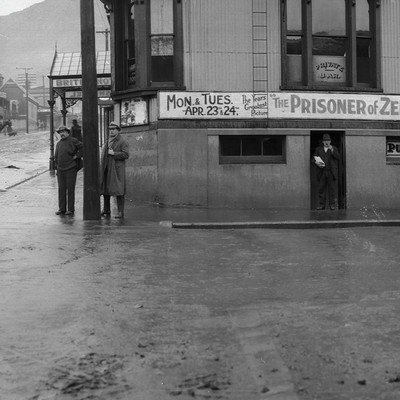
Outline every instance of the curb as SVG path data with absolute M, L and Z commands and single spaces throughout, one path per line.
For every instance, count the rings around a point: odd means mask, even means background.
M 0 192 L 6 192 L 6 191 L 15 187 L 39 176 L 49 171 L 48 167 L 46 170 L 40 171 L 34 175 L 31 176 L 15 183 L 5 188 L 0 188 Z
M 176 229 L 305 229 L 338 228 L 360 227 L 383 226 L 400 226 L 400 220 L 335 220 L 331 221 L 289 221 L 257 222 L 199 222 L 195 223 L 173 222 L 167 224 L 166 221 L 162 224 L 165 226 L 169 226 Z

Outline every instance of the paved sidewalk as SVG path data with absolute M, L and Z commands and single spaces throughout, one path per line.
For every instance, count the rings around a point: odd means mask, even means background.
M 178 229 L 241 229 L 258 228 L 291 229 L 332 228 L 363 226 L 400 226 L 400 210 L 380 210 L 373 207 L 365 207 L 359 210 L 347 210 L 325 211 L 303 210 L 270 209 L 260 210 L 192 207 L 169 207 L 151 203 L 145 204 L 137 204 L 127 198 L 126 203 L 124 220 L 120 221 L 113 218 L 102 218 L 101 223 L 131 225 L 155 223 L 168 227 Z M 0 193 L 0 202 L 2 206 L 0 213 L 3 220 L 25 218 L 29 213 L 29 219 L 53 220 L 59 218 L 66 220 L 72 217 L 65 216 L 59 217 L 53 215 L 57 208 L 57 184 L 55 174 L 45 169 L 30 179 L 15 184 L 5 192 Z M 73 218 L 75 222 L 83 220 L 83 171 L 79 171 L 78 176 L 76 194 L 76 212 Z M 113 215 L 117 209 L 113 204 Z
M 50 151 L 49 148 L 49 131 L 41 131 L 27 134 L 23 132 L 19 132 L 17 136 L 11 138 L 0 134 L 0 192 L 6 191 L 47 171 L 49 166 Z

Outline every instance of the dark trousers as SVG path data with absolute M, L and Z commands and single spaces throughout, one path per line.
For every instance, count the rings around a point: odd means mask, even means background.
M 57 170 L 58 190 L 58 196 L 59 210 L 64 212 L 68 210 L 69 211 L 74 212 L 75 206 L 75 189 L 77 174 L 76 168 L 72 168 L 65 171 Z
M 332 175 L 329 173 L 324 172 L 318 182 L 319 205 L 325 207 L 326 201 L 326 195 L 328 190 L 328 195 L 329 205 L 335 205 L 336 199 L 336 189 L 337 181 L 333 179 Z
M 111 206 L 110 202 L 111 200 L 111 196 L 109 195 L 103 195 L 104 203 L 104 211 L 108 212 L 111 210 Z M 125 200 L 124 196 L 116 196 L 117 201 L 117 205 L 118 211 L 123 213 L 124 211 L 124 200 Z

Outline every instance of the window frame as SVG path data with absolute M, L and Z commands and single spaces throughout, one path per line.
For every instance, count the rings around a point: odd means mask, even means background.
M 349 39 L 347 45 L 346 51 L 350 56 L 346 58 L 346 66 L 347 72 L 346 82 L 342 84 L 320 82 L 313 82 L 313 59 L 312 48 L 313 44 L 312 25 L 312 0 L 301 0 L 302 18 L 302 25 L 301 36 L 303 37 L 302 46 L 302 79 L 300 83 L 290 82 L 288 78 L 287 57 L 287 8 L 287 0 L 281 0 L 281 31 L 282 35 L 281 48 L 282 59 L 281 66 L 281 72 L 282 76 L 281 89 L 292 90 L 312 90 L 363 91 L 382 91 L 381 72 L 380 60 L 381 56 L 380 41 L 381 31 L 380 14 L 381 0 L 371 0 L 370 13 L 371 59 L 371 76 L 369 84 L 361 83 L 357 83 L 357 43 L 356 20 L 356 0 L 346 0 L 346 34 Z
M 129 17 L 127 14 L 130 8 L 131 0 L 125 0 L 115 3 L 114 9 L 115 55 L 115 93 L 138 93 L 153 92 L 164 89 L 184 89 L 183 84 L 183 37 L 182 4 L 182 0 L 173 0 L 173 29 L 174 43 L 173 66 L 173 80 L 166 82 L 152 82 L 151 77 L 151 64 L 150 17 L 150 1 L 136 0 L 133 1 L 135 19 L 134 26 L 136 81 L 134 85 L 129 84 L 128 79 L 128 60 L 127 43 L 129 39 L 128 30 Z
M 259 135 L 219 135 L 219 165 L 234 164 L 286 164 L 286 135 L 261 134 Z M 231 138 L 239 139 L 250 138 L 258 138 L 260 141 L 260 146 L 262 146 L 261 141 L 272 137 L 281 139 L 281 146 L 282 154 L 278 155 L 222 155 L 222 141 L 227 140 Z

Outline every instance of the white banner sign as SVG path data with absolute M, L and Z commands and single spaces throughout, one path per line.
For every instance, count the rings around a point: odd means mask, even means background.
M 190 92 L 159 92 L 160 115 L 160 119 L 166 118 L 171 119 L 211 119 L 252 118 L 256 116 L 262 118 L 268 118 L 268 101 L 266 93 L 212 93 Z
M 53 87 L 55 88 L 82 87 L 82 79 L 80 78 L 69 78 L 67 79 L 55 79 L 53 82 Z M 110 86 L 111 88 L 111 77 L 98 77 L 97 80 L 97 85 L 100 87 Z
M 290 119 L 335 119 L 358 120 L 398 120 L 400 115 L 400 96 L 352 94 L 336 93 L 288 93 L 284 92 L 264 93 L 256 93 L 194 92 L 159 92 L 159 119 L 166 119 Z

